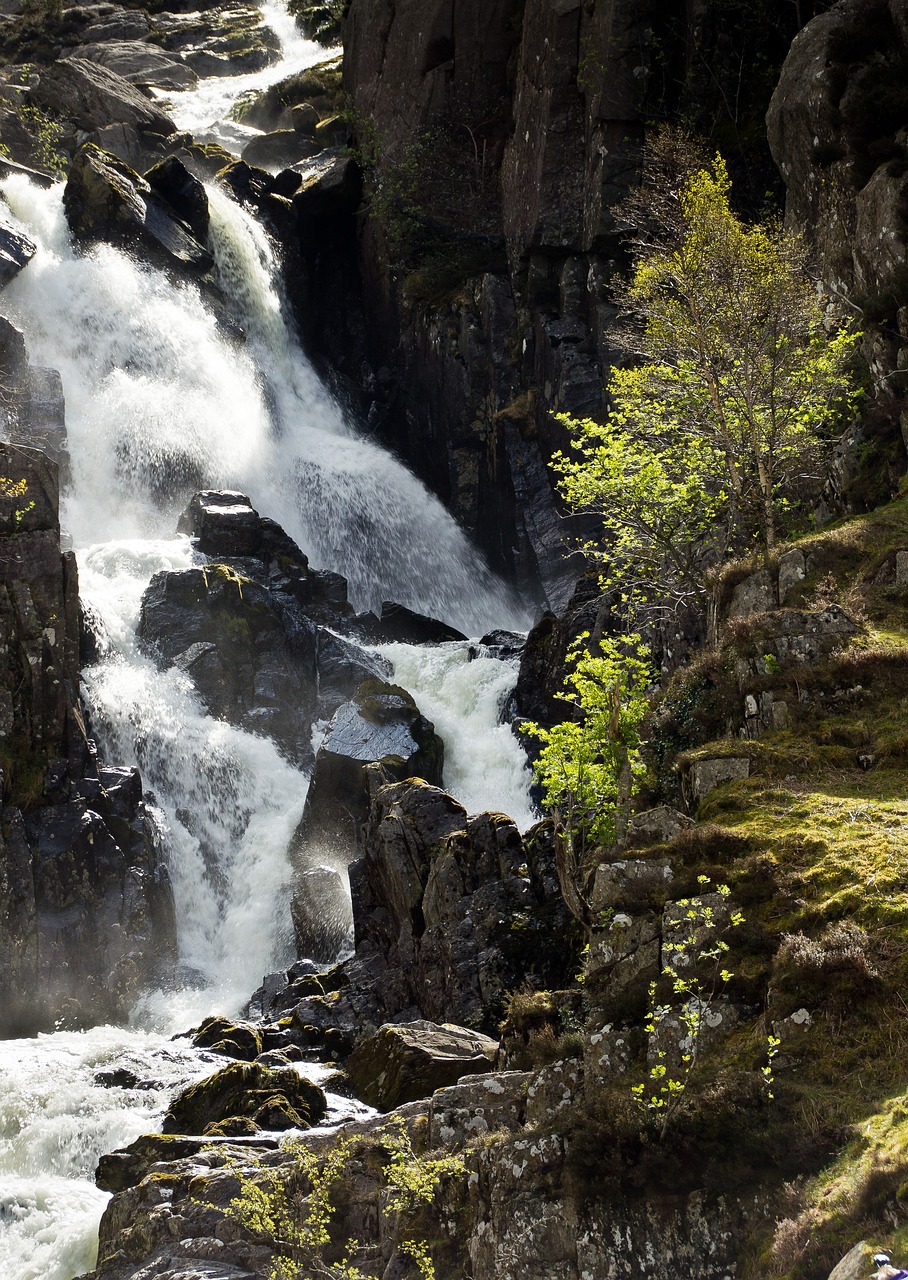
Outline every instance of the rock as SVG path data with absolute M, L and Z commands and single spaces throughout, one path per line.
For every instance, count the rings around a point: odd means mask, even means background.
M 790 595 L 804 579 L 806 575 L 806 558 L 803 552 L 795 548 L 784 553 L 779 559 L 778 582 L 779 603 L 784 605 Z
M 590 899 L 590 908 L 593 916 L 619 908 L 630 911 L 662 905 L 673 876 L 670 859 L 629 859 L 600 864 L 597 869 Z
M 742 618 L 761 613 L 777 608 L 776 585 L 769 570 L 763 569 L 743 580 L 735 587 L 727 615 L 728 619 Z
M 64 192 L 64 205 L 70 227 L 77 236 L 86 240 L 106 239 L 138 246 L 169 265 L 204 274 L 213 266 L 214 259 L 208 249 L 197 240 L 171 207 L 156 193 L 146 181 L 115 156 L 89 143 L 78 151 L 71 167 Z
M 359 205 L 362 195 L 362 176 L 358 165 L 349 155 L 327 150 L 321 152 L 312 160 L 296 166 L 299 177 L 293 202 L 299 228 L 303 229 L 311 222 L 320 223 L 323 219 L 352 214 Z
M 149 16 L 144 12 L 110 6 L 110 10 L 83 28 L 81 34 L 80 55 L 86 43 L 90 45 L 95 42 L 142 42 L 148 37 L 150 30 Z
M 691 792 L 695 800 L 701 800 L 713 790 L 725 782 L 747 778 L 750 774 L 750 758 L 721 757 L 712 759 L 705 759 L 694 762 L 690 769 Z
M 334 963 L 342 951 L 353 939 L 353 917 L 347 876 L 334 867 L 316 866 L 304 871 L 295 881 L 291 910 L 294 927 L 297 955 L 320 963 Z
M 294 105 L 291 109 L 291 116 L 294 130 L 306 137 L 313 137 L 320 119 L 318 111 L 308 101 Z
M 36 251 L 36 246 L 28 237 L 13 228 L 4 217 L 0 216 L 0 288 L 5 287 L 29 262 Z
M 318 693 L 321 713 L 332 717 L 341 704 L 353 698 L 358 688 L 368 680 L 388 681 L 393 675 L 392 664 L 379 655 L 369 652 L 329 630 L 319 628 L 317 644 Z
M 897 586 L 904 586 L 908 585 L 908 551 L 900 551 L 896 553 L 896 575 L 895 580 Z
M 316 702 L 316 627 L 301 617 L 292 637 L 286 631 L 283 617 L 269 589 L 222 563 L 205 567 L 155 575 L 143 597 L 139 629 L 140 640 L 162 665 L 178 665 L 190 675 L 209 712 L 255 732 L 269 733 L 296 759 L 310 758 L 310 730 Z
M 128 41 L 110 41 L 97 44 L 79 44 L 79 58 L 107 68 L 131 84 L 138 86 L 154 86 L 162 89 L 180 91 L 194 88 L 198 82 L 198 75 L 190 67 L 151 44 Z
M 262 134 L 254 137 L 242 148 L 242 160 L 249 165 L 274 172 L 312 156 L 318 154 L 324 144 L 320 145 L 294 129 Z
M 842 647 L 861 630 L 841 606 L 833 604 L 820 611 L 811 612 L 788 609 L 775 612 L 771 617 L 767 630 L 760 635 L 760 648 L 762 653 L 772 653 L 781 668 L 821 661 Z
M 380 618 L 375 619 L 373 615 L 366 615 L 356 620 L 360 630 L 371 643 L 433 644 L 463 641 L 468 638 L 462 633 L 442 622 L 416 613 L 404 606 L 391 602 L 383 602 Z
M 525 1123 L 527 1093 L 532 1077 L 531 1073 L 518 1071 L 500 1071 L 493 1074 L 469 1074 L 452 1086 L 438 1088 L 432 1096 L 429 1108 L 429 1127 L 428 1140 L 430 1147 L 463 1148 L 469 1141 L 503 1130 L 516 1131 Z
M 209 211 L 207 195 L 203 183 L 193 176 L 178 157 L 170 156 L 148 171 L 144 177 L 151 187 L 169 206 L 188 227 L 199 242 L 203 244 L 207 241 L 209 225 Z
M 263 1046 L 261 1031 L 254 1024 L 234 1022 L 221 1016 L 211 1016 L 203 1021 L 197 1030 L 192 1033 L 192 1041 L 194 1045 L 226 1056 L 249 1061 L 256 1059 L 261 1053 Z
M 301 1127 L 318 1123 L 328 1111 L 324 1091 L 291 1068 L 275 1069 L 265 1067 L 257 1063 L 235 1062 L 184 1090 L 173 1099 L 163 1122 L 162 1130 L 165 1134 L 182 1133 L 193 1135 L 202 1134 L 208 1125 L 235 1116 L 254 1116 L 266 1103 L 273 1108 L 273 1099 L 280 1097 L 295 1112 Z
M 81 129 L 89 131 L 111 124 L 129 124 L 142 133 L 152 133 L 167 136 L 177 131 L 171 118 L 125 79 L 108 68 L 82 58 L 70 57 L 56 61 L 42 73 L 38 82 L 28 93 L 29 102 L 58 118 L 71 121 Z
M 425 1021 L 384 1025 L 372 1036 L 362 1041 L 345 1066 L 356 1096 L 380 1110 L 387 1111 L 401 1104 L 431 1096 L 436 1089 L 455 1084 L 462 1076 L 484 1073 L 496 1062 L 498 1041 L 452 1024 L 439 1025 Z
M 360 686 L 353 699 L 336 710 L 318 752 L 304 812 L 293 841 L 296 857 L 305 864 L 314 856 L 328 854 L 346 864 L 357 854 L 358 829 L 369 811 L 364 772 L 367 764 L 387 760 L 396 777 L 419 776 L 436 785 L 441 781 L 445 749 L 431 722 L 423 717 L 410 694 L 398 686 L 371 679 Z
M 95 1183 L 101 1190 L 117 1192 L 136 1185 L 155 1167 L 196 1155 L 210 1139 L 214 1145 L 237 1145 L 218 1142 L 218 1135 L 189 1137 L 166 1134 L 150 1134 L 141 1136 L 125 1148 L 101 1156 L 95 1175 Z M 264 1151 L 275 1148 L 278 1141 L 273 1137 L 262 1134 L 242 1143 L 253 1150 Z
M 668 843 L 683 830 L 687 829 L 693 824 L 691 819 L 667 805 L 661 805 L 630 817 L 628 826 L 629 846 L 644 848 L 652 845 Z
M 873 1250 L 868 1241 L 861 1241 L 848 1252 L 833 1269 L 827 1280 L 865 1280 L 870 1275 L 873 1264 Z
M 196 493 L 181 516 L 177 527 L 179 532 L 191 536 L 201 552 L 221 557 L 240 556 L 254 556 L 261 547 L 262 539 L 261 519 L 245 494 L 229 491 L 204 491 Z

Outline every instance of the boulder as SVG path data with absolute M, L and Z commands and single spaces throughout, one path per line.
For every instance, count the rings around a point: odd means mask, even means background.
M 779 610 L 772 615 L 767 630 L 761 633 L 760 646 L 763 653 L 771 653 L 782 668 L 817 662 L 827 658 L 860 632 L 861 628 L 840 605 L 832 604 L 820 611 L 808 611 L 788 609 Z
M 89 131 L 114 123 L 131 125 L 141 133 L 152 133 L 167 136 L 177 131 L 172 119 L 126 79 L 99 63 L 76 57 L 57 60 L 43 71 L 38 82 L 28 93 L 29 102 L 58 119 L 69 120 L 79 128 Z
M 209 226 L 209 211 L 207 195 L 203 184 L 186 167 L 178 157 L 170 156 L 145 173 L 145 178 L 154 191 L 175 211 L 177 215 L 190 229 L 195 237 L 202 243 L 206 242 Z
M 867 1241 L 862 1241 L 857 1244 L 842 1258 L 829 1275 L 828 1280 L 865 1280 L 872 1272 L 874 1250 Z
M 362 199 L 362 177 L 359 167 L 350 155 L 334 150 L 324 150 L 314 159 L 296 167 L 300 174 L 300 184 L 293 202 L 298 221 L 302 226 L 307 220 L 329 218 L 344 214 L 353 214 Z
M 261 547 L 262 539 L 261 519 L 246 495 L 231 491 L 201 491 L 194 496 L 181 516 L 177 527 L 179 532 L 191 536 L 201 552 L 221 557 L 242 556 L 254 556 Z
M 452 1024 L 437 1024 L 423 1020 L 408 1023 L 383 1025 L 378 1031 L 361 1042 L 347 1062 L 346 1070 L 355 1095 L 377 1109 L 387 1111 L 406 1103 L 429 1097 L 438 1089 L 453 1085 L 464 1076 L 487 1073 L 496 1063 L 499 1042 L 488 1037 Z
M 745 779 L 750 775 L 750 759 L 743 757 L 719 757 L 719 758 L 696 760 L 690 768 L 691 791 L 695 800 L 701 800 L 717 787 L 729 781 Z
M 380 617 L 376 618 L 372 615 L 366 615 L 357 619 L 358 629 L 371 643 L 433 644 L 465 641 L 467 637 L 456 629 L 438 620 L 421 615 L 399 604 L 392 602 L 383 602 Z
M 275 172 L 317 154 L 322 149 L 317 143 L 294 129 L 262 134 L 254 137 L 244 146 L 241 154 L 243 161 L 252 166 Z
M 194 1045 L 228 1057 L 250 1061 L 255 1060 L 262 1051 L 263 1045 L 261 1029 L 251 1023 L 236 1022 L 221 1016 L 215 1015 L 206 1019 L 192 1034 L 192 1040 Z
M 194 70 L 154 45 L 135 41 L 111 41 L 97 44 L 83 44 L 79 46 L 79 57 L 109 69 L 131 84 L 138 86 L 153 86 L 164 89 L 180 91 L 194 88 L 198 82 L 198 76 Z
M 330 854 L 345 865 L 356 855 L 358 831 L 369 810 L 364 771 L 367 764 L 387 760 L 396 777 L 419 776 L 440 785 L 445 749 L 432 724 L 423 717 L 408 691 L 377 679 L 364 682 L 351 700 L 336 710 L 317 754 L 304 812 L 292 844 L 297 858 L 305 865 L 317 854 Z
M 302 102 L 290 107 L 293 129 L 304 136 L 312 138 L 320 119 L 318 111 L 309 102 Z
M 4 216 L 0 215 L 0 288 L 5 287 L 29 262 L 36 251 L 36 246 L 30 239 L 11 225 Z
M 153 190 L 149 183 L 115 156 L 88 143 L 78 151 L 72 163 L 64 192 L 64 206 L 69 224 L 75 235 L 87 241 L 103 239 L 140 247 L 154 258 L 172 266 L 202 274 L 210 270 L 214 261 L 208 249 L 200 243 L 170 205 Z
M 297 955 L 320 963 L 334 963 L 346 945 L 353 939 L 353 917 L 347 876 L 335 867 L 312 866 L 296 879 L 291 907 L 295 935 Z
M 300 1123 L 294 1127 L 307 1127 L 322 1120 L 327 1112 L 327 1104 L 323 1090 L 291 1068 L 269 1068 L 256 1063 L 235 1062 L 187 1088 L 172 1100 L 162 1126 L 163 1133 L 202 1134 L 208 1125 L 235 1116 L 255 1117 L 256 1113 L 267 1105 L 273 1112 L 279 1098 L 291 1109 Z

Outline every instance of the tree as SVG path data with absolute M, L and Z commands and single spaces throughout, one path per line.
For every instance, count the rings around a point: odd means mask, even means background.
M 662 191 L 638 224 L 633 243 L 636 261 L 624 301 L 629 323 L 616 340 L 634 363 L 614 371 L 609 386 L 610 409 L 605 423 L 561 417 L 572 436 L 573 453 L 554 458 L 562 492 L 573 508 L 598 512 L 605 523 L 604 546 L 597 551 L 608 567 L 604 577 L 632 596 L 681 602 L 704 597 L 704 571 L 712 563 L 759 548 L 768 554 L 822 484 L 822 460 L 832 424 L 853 405 L 856 393 L 850 369 L 852 349 L 859 335 L 846 327 L 830 330 L 824 302 L 808 275 L 803 238 L 772 221 L 747 227 L 729 207 L 730 183 L 722 157 L 695 169 L 682 145 L 673 158 L 679 177 L 675 191 Z M 666 145 L 663 137 L 657 165 L 664 173 Z
M 588 929 L 591 925 L 589 901 L 592 878 L 599 861 L 599 845 L 620 846 L 625 836 L 631 801 L 645 770 L 640 751 L 641 727 L 648 708 L 647 691 L 653 680 L 647 652 L 638 636 L 602 639 L 595 654 L 583 648 L 590 635 L 583 633 L 569 653 L 565 691 L 557 696 L 573 705 L 574 717 L 547 729 L 531 722 L 523 730 L 544 743 L 533 768 L 542 786 L 544 804 L 559 818 L 559 837 L 556 849 L 556 861 L 561 891 L 572 914 Z

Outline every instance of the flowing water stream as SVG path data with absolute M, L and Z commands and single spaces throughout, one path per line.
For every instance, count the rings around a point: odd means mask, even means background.
M 208 717 L 184 673 L 159 670 L 138 651 L 135 635 L 141 596 L 153 573 L 199 561 L 188 540 L 174 535 L 177 516 L 194 488 L 231 487 L 247 491 L 260 512 L 279 521 L 317 565 L 344 573 L 360 609 L 392 598 L 477 636 L 494 627 L 524 628 L 528 619 L 442 507 L 403 465 L 353 429 L 306 359 L 287 320 L 272 246 L 260 225 L 214 186 L 209 191 L 217 281 L 247 339 L 241 343 L 192 281 L 181 283 L 107 245 L 76 253 L 64 219 L 61 187 L 41 191 L 19 178 L 2 183 L 3 196 L 39 252 L 3 295 L 3 310 L 25 333 L 31 361 L 61 370 L 74 479 L 64 502 L 64 520 L 78 551 L 81 593 L 103 621 L 108 647 L 103 660 L 85 673 L 84 692 L 103 751 L 111 762 L 137 765 L 163 816 L 176 905 L 181 970 L 175 990 L 146 993 L 131 1029 L 97 1028 L 0 1043 L 0 1251 L 12 1280 L 67 1280 L 92 1266 L 97 1226 L 106 1198 L 91 1182 L 97 1156 L 154 1127 L 175 1087 L 211 1066 L 167 1037 L 211 1012 L 236 1013 L 263 975 L 292 961 L 287 844 L 302 811 L 309 779 L 285 761 L 272 742 Z M 384 646 L 396 674 L 446 740 L 446 783 L 470 810 L 503 808 L 525 827 L 532 819 L 524 752 L 498 714 L 516 676 L 512 665 L 457 644 L 427 648 Z M 237 94 L 324 58 L 324 51 L 302 39 L 280 5 L 265 5 L 265 14 L 285 42 L 283 62 L 258 75 L 203 82 L 196 91 L 171 98 L 180 127 L 215 131 Z M 111 1088 L 96 1081 L 99 1069 L 127 1065 L 150 1089 Z M 217 875 L 209 872 L 210 850 L 217 850 Z

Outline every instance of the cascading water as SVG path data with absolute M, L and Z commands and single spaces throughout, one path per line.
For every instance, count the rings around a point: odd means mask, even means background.
M 92 1265 L 96 1227 L 106 1197 L 90 1183 L 97 1156 L 153 1127 L 176 1085 L 204 1068 L 190 1050 L 175 1050 L 163 1036 L 213 1012 L 235 1013 L 263 975 L 290 960 L 288 841 L 303 807 L 308 779 L 284 760 L 272 742 L 214 720 L 204 712 L 185 674 L 160 671 L 138 651 L 135 635 L 141 597 L 153 573 L 194 563 L 192 545 L 172 533 L 187 496 L 200 487 L 234 487 L 249 493 L 259 511 L 279 521 L 317 565 L 344 573 L 358 608 L 393 599 L 477 635 L 497 626 L 521 628 L 527 619 L 442 507 L 400 462 L 354 432 L 306 360 L 286 319 L 272 247 L 263 229 L 216 187 L 209 190 L 212 244 L 225 315 L 193 281 L 179 282 L 107 245 L 77 253 L 70 242 L 59 187 L 46 192 L 13 178 L 1 185 L 10 208 L 39 249 L 31 263 L 4 292 L 4 312 L 25 331 L 31 361 L 61 370 L 74 479 L 64 505 L 64 520 L 78 549 L 81 592 L 102 620 L 108 647 L 103 659 L 85 673 L 85 694 L 104 753 L 115 762 L 137 765 L 163 819 L 176 904 L 181 968 L 175 990 L 147 993 L 135 1015 L 145 1030 L 97 1029 L 0 1044 L 4 1098 L 0 1115 L 0 1255 L 11 1264 L 11 1280 L 65 1280 Z M 523 826 L 532 819 L 523 755 L 508 727 L 497 722 L 514 671 L 487 656 L 470 662 L 464 645 L 425 649 L 395 644 L 384 651 L 447 742 L 446 782 L 470 809 L 505 808 Z M 264 14 L 288 45 L 284 62 L 259 75 L 202 83 L 196 91 L 171 97 L 173 113 L 182 128 L 216 127 L 239 91 L 264 85 L 325 57 L 325 51 L 301 39 L 282 8 L 266 4 Z M 107 1087 L 94 1078 L 112 1060 L 155 1082 L 149 1091 Z

